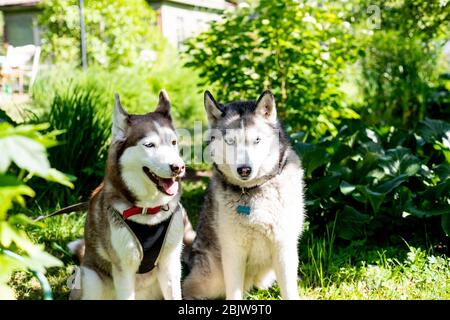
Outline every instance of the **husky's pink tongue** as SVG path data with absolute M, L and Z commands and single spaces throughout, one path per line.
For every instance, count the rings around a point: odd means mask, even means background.
M 172 179 L 163 179 L 161 180 L 162 184 L 162 187 L 167 194 L 169 195 L 173 195 L 177 193 L 179 185 L 178 182 Z

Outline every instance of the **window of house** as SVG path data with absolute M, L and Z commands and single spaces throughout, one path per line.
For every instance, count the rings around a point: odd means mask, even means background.
M 29 13 L 4 13 L 5 33 L 5 37 L 9 45 L 20 46 L 31 44 L 39 45 L 39 31 L 36 22 L 36 14 L 31 12 Z

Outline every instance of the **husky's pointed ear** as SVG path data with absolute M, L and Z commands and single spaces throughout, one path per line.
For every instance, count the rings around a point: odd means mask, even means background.
M 171 119 L 171 113 L 170 115 L 171 106 L 168 94 L 167 93 L 164 89 L 162 89 L 159 94 L 159 100 L 158 105 L 155 111 L 162 114 L 170 119 Z
M 218 104 L 212 95 L 207 89 L 204 94 L 204 104 L 208 119 L 209 122 L 212 123 L 214 122 L 224 115 L 225 113 L 222 105 Z
M 120 102 L 120 98 L 118 93 L 116 93 L 115 96 L 115 102 L 113 114 L 113 118 L 112 131 L 113 141 L 115 140 L 119 140 L 123 139 L 126 135 L 126 131 L 128 126 L 129 115 L 128 114 L 122 107 Z
M 260 115 L 262 116 L 269 121 L 274 122 L 276 121 L 277 117 L 276 107 L 275 102 L 274 96 L 270 90 L 265 90 L 258 99 L 256 103 L 255 113 Z

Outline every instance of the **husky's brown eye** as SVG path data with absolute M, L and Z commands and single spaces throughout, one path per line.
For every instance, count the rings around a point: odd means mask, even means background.
M 172 140 L 172 145 L 176 145 L 177 143 L 177 141 L 176 140 Z
M 148 148 L 152 148 L 155 147 L 154 143 L 148 143 L 143 145 Z

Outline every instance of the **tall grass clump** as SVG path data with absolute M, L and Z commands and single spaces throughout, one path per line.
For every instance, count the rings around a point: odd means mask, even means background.
M 34 186 L 38 191 L 39 196 L 38 201 L 40 205 L 53 208 L 58 204 L 62 206 L 85 199 L 89 194 L 102 180 L 104 173 L 104 165 L 107 153 L 108 140 L 110 136 L 111 110 L 112 101 L 110 105 L 93 86 L 73 86 L 64 91 L 55 93 L 48 110 L 42 115 L 41 120 L 49 123 L 51 130 L 63 131 L 57 138 L 59 145 L 49 150 L 49 158 L 56 168 L 73 176 L 75 189 L 70 192 L 53 184 L 41 184 L 39 180 L 34 182 Z
M 202 97 L 202 92 L 198 85 L 198 77 L 197 73 L 183 66 L 181 61 L 176 53 L 167 50 L 166 54 L 161 56 L 155 64 L 118 68 L 113 71 L 96 66 L 92 66 L 85 72 L 66 65 L 54 66 L 40 73 L 32 91 L 33 102 L 35 106 L 34 111 L 40 115 L 46 112 L 56 93 L 67 91 L 75 86 L 88 89 L 94 87 L 101 99 L 110 103 L 107 107 L 111 107 L 111 101 L 115 93 L 119 93 L 124 107 L 131 113 L 145 113 L 153 111 L 157 105 L 159 91 L 164 88 L 168 92 L 172 105 L 172 114 L 177 127 L 189 129 L 193 127 L 195 121 L 201 121 L 205 119 L 203 110 Z

